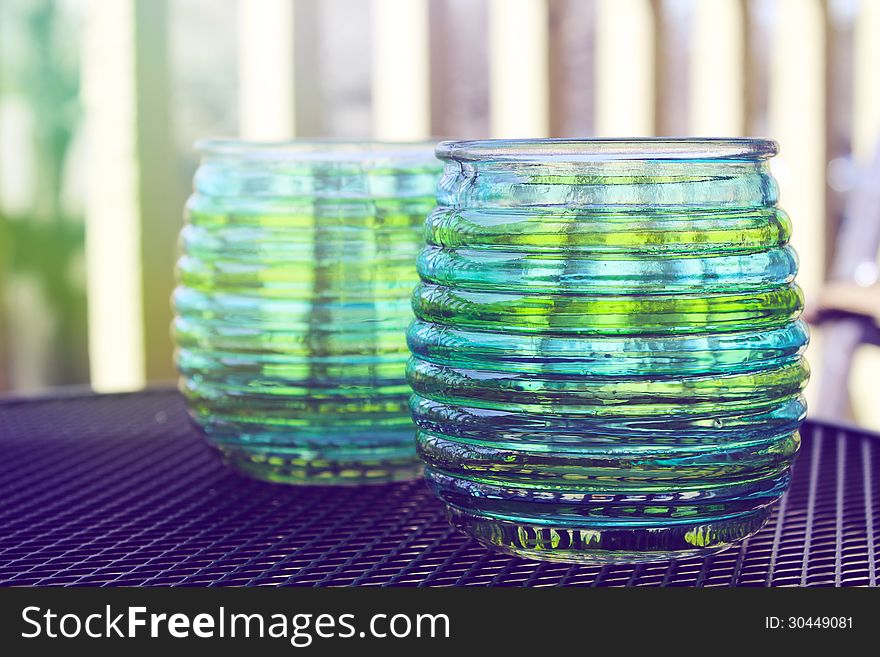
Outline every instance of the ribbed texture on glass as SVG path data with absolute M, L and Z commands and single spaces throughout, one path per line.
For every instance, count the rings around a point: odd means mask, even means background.
M 411 405 L 429 483 L 448 507 L 454 523 L 488 545 L 529 557 L 578 561 L 646 561 L 718 550 L 757 531 L 786 487 L 805 409 L 801 393 L 809 374 L 802 354 L 809 338 L 799 318 L 803 296 L 794 282 L 798 259 L 789 245 L 791 221 L 777 205 L 777 187 L 766 161 L 777 151 L 774 142 L 755 140 L 705 140 L 444 142 L 437 149 L 446 166 L 417 267 L 422 281 L 412 297 L 416 320 L 409 328 Z
M 234 465 L 262 478 L 297 483 L 360 483 L 412 477 L 418 472 L 407 401 L 405 329 L 411 317 L 410 299 L 424 218 L 431 207 L 440 167 L 430 146 L 319 143 L 257 144 L 225 141 L 205 143 L 180 242 L 175 328 L 180 383 L 195 419 Z

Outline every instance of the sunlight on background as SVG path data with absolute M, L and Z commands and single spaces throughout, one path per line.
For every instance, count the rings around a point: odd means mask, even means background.
M 648 136 L 653 135 L 653 70 L 652 63 L 653 39 L 650 4 L 647 0 L 598 0 L 598 18 L 596 64 L 597 84 L 596 97 L 597 137 Z
M 294 5 L 288 0 L 238 0 L 239 34 L 239 95 L 240 137 L 258 140 L 282 140 L 294 137 L 295 113 L 294 97 L 295 91 L 293 41 L 291 37 L 294 27 Z
M 88 4 L 83 38 L 81 95 L 85 120 L 84 128 L 88 145 L 86 165 L 87 177 L 85 197 L 89 356 L 92 386 L 100 392 L 140 388 L 145 384 L 143 326 L 141 298 L 141 263 L 137 181 L 138 169 L 135 137 L 133 16 L 135 3 L 131 0 L 94 0 Z
M 58 27 L 34 37 L 0 19 L 0 49 L 24 53 L 34 61 L 14 62 L 5 54 L 0 66 L 20 65 L 19 78 L 33 81 L 32 98 L 0 77 L 0 237 L 43 222 L 53 231 L 50 214 L 65 214 L 66 249 L 83 246 L 78 220 L 86 225 L 85 257 L 70 256 L 53 276 L 71 287 L 67 304 L 85 314 L 85 301 L 75 301 L 77 276 L 87 280 L 89 365 L 60 365 L 73 357 L 75 341 L 61 342 L 72 331 L 55 310 L 60 295 L 0 254 L 0 265 L 8 270 L 0 290 L 0 306 L 17 308 L 0 331 L 0 388 L 34 389 L 61 382 L 91 381 L 98 390 L 135 389 L 151 378 L 150 362 L 171 363 L 170 340 L 156 338 L 144 300 L 154 284 L 141 265 L 170 259 L 182 206 L 197 159 L 189 146 L 195 138 L 236 133 L 252 139 L 285 139 L 295 136 L 403 140 L 429 137 L 432 105 L 443 86 L 430 87 L 436 58 L 449 55 L 450 34 L 462 25 L 435 23 L 442 0 L 152 0 L 151 6 L 167 7 L 168 26 L 139 26 L 136 15 L 151 0 L 47 0 L 38 4 L 82 19 L 83 33 L 63 32 L 80 50 L 79 113 L 65 110 L 74 137 L 63 158 L 63 210 L 32 209 L 33 199 L 45 197 L 45 158 L 32 146 L 55 101 L 37 84 L 48 75 L 36 67 L 39 49 L 22 47 L 24 39 L 59 39 Z M 687 56 L 683 105 L 688 134 L 731 137 L 745 132 L 745 23 L 742 0 L 596 0 L 594 18 L 578 61 L 592 67 L 586 98 L 591 117 L 582 136 L 646 136 L 655 133 L 655 113 L 655 86 L 655 12 L 659 6 L 688 15 L 691 41 L 677 44 Z M 801 264 L 800 285 L 813 297 L 824 279 L 825 243 L 825 3 L 821 0 L 760 0 L 747 4 L 769 22 L 767 135 L 779 141 L 782 152 L 772 165 L 781 187 L 781 205 L 791 214 Z M 538 137 L 550 134 L 551 98 L 550 52 L 555 45 L 551 16 L 567 14 L 578 0 L 472 0 L 467 10 L 445 14 L 481 21 L 486 47 L 475 62 L 456 60 L 472 90 L 465 118 L 493 137 Z M 880 1 L 861 0 L 855 34 L 853 153 L 860 164 L 874 157 L 880 135 Z M 856 360 L 852 387 L 858 420 L 880 428 L 880 410 L 873 381 L 880 368 L 880 348 L 864 347 Z M 170 43 L 171 82 L 137 79 L 138 44 L 164 43 Z M 167 217 L 145 216 L 144 180 L 160 169 L 174 180 L 149 189 L 168 198 Z M 138 100 L 146 92 L 166 108 L 172 125 L 157 123 L 162 117 L 137 116 Z M 142 134 L 165 135 L 174 150 L 162 159 L 138 141 L 138 125 Z M 7 0 L 0 11 L 32 15 L 26 0 Z M 816 332 L 810 358 L 815 367 L 822 332 Z M 566 23 L 569 42 L 579 38 Z
M 543 0 L 489 0 L 489 68 L 490 128 L 492 138 L 546 137 L 549 130 L 547 36 L 547 5 Z
M 690 102 L 691 133 L 700 136 L 742 136 L 744 120 L 743 91 L 744 87 L 742 23 L 739 0 L 715 0 L 711 2 L 696 2 L 694 8 L 693 35 L 693 51 L 695 55 L 690 58 L 691 93 Z
M 428 139 L 430 128 L 428 17 L 428 0 L 373 0 L 372 94 L 373 116 L 373 138 L 395 141 Z

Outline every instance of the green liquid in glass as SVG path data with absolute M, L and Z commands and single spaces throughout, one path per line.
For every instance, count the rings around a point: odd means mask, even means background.
M 766 161 L 776 150 L 771 142 L 740 140 L 447 142 L 437 149 L 446 164 L 435 210 L 426 222 L 427 243 L 417 263 L 422 281 L 412 297 L 416 320 L 409 328 L 411 402 L 428 483 L 446 505 L 451 522 L 486 545 L 525 557 L 576 562 L 652 561 L 714 553 L 758 531 L 787 486 L 805 409 L 802 393 L 809 371 L 802 355 L 808 340 L 806 326 L 798 320 L 804 298 L 794 282 L 798 262 L 789 245 L 791 221 L 776 205 L 777 190 Z
M 316 484 L 353 484 L 408 479 L 420 473 L 407 403 L 405 329 L 411 317 L 410 296 L 416 275 L 413 265 L 421 243 L 424 218 L 431 206 L 439 168 L 429 147 L 403 147 L 399 153 L 376 146 L 284 145 L 273 153 L 246 145 L 229 154 L 222 143 L 218 153 L 209 146 L 199 170 L 181 238 L 175 328 L 181 385 L 197 422 L 233 465 L 263 479 L 293 483 Z

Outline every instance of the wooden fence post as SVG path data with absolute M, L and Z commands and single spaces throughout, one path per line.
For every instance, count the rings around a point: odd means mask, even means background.
M 136 171 L 136 91 L 134 54 L 135 0 L 92 0 L 87 6 L 82 48 L 82 92 L 85 132 L 89 145 L 85 165 L 87 174 L 85 200 L 89 351 L 92 387 L 100 391 L 139 388 L 145 381 L 139 198 L 139 185 Z
M 550 135 L 557 137 L 588 137 L 595 134 L 595 93 L 596 89 L 595 58 L 596 4 L 593 0 L 549 0 L 549 70 Z
M 742 62 L 744 73 L 743 82 L 744 86 L 743 91 L 745 109 L 743 115 L 743 135 L 768 137 L 769 123 L 769 75 L 771 48 L 773 13 L 773 0 L 740 0 L 740 8 L 742 16 L 743 32 Z
M 689 63 L 692 14 L 693 7 L 689 0 L 651 0 L 654 23 L 654 134 L 660 136 L 676 136 L 687 135 L 689 131 L 690 68 Z
M 436 137 L 472 139 L 485 138 L 489 135 L 488 9 L 487 0 L 430 0 L 429 9 L 431 134 Z
M 169 16 L 167 0 L 135 0 L 135 59 L 136 137 L 140 210 L 140 248 L 142 264 L 142 294 L 145 373 L 147 381 L 167 381 L 175 378 L 170 330 L 172 316 L 171 295 L 174 285 L 174 269 L 177 257 L 176 244 L 181 225 L 186 190 L 181 186 L 178 173 L 171 164 L 176 161 L 175 152 L 169 53 Z
M 372 77 L 373 133 L 375 139 L 397 141 L 426 139 L 430 130 L 429 34 L 428 0 L 372 0 L 372 39 L 371 43 Z
M 490 0 L 489 11 L 489 79 L 491 130 L 492 136 L 501 138 L 546 137 L 549 130 L 547 42 L 547 0 Z

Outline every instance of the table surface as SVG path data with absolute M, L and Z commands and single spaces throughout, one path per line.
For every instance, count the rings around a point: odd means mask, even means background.
M 863 431 L 810 422 L 803 429 L 803 448 L 794 468 L 793 484 L 767 526 L 738 548 L 708 558 L 647 565 L 575 566 L 534 562 L 490 552 L 447 526 L 441 507 L 421 481 L 361 488 L 293 487 L 250 480 L 224 467 L 189 421 L 180 395 L 167 389 L 139 393 L 0 400 L 0 585 L 361 585 L 652 586 L 876 586 L 880 495 L 880 437 Z

